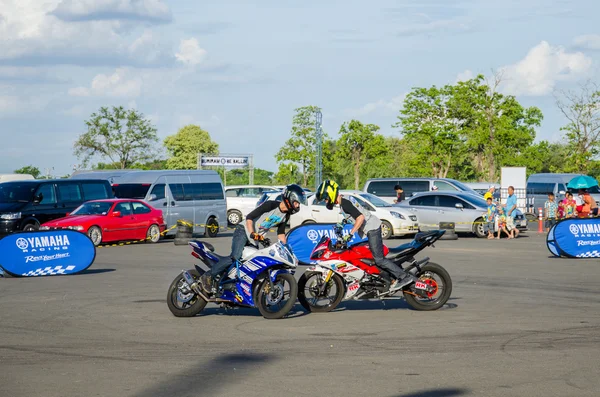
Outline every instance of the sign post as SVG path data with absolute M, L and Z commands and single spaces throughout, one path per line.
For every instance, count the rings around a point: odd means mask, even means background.
M 197 169 L 203 169 L 206 167 L 223 167 L 224 173 L 224 185 L 227 185 L 226 177 L 227 168 L 248 168 L 249 174 L 249 183 L 251 186 L 254 182 L 254 178 L 253 155 L 249 154 L 222 154 L 214 155 L 199 153 L 198 156 L 198 160 Z

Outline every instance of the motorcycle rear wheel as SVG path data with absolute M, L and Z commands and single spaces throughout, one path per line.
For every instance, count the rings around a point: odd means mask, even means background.
M 298 286 L 294 276 L 288 273 L 280 273 L 277 276 L 273 284 L 276 286 L 277 290 L 268 292 L 269 284 L 268 276 L 260 283 L 254 300 L 256 306 L 265 319 L 279 319 L 284 317 L 294 307 L 298 294 Z M 283 299 L 285 292 L 285 286 L 286 282 L 290 285 L 288 301 L 281 306 L 279 305 Z M 278 310 L 272 311 L 271 307 L 276 305 L 268 305 L 268 300 L 277 301 Z M 278 284 L 283 284 L 280 290 Z
M 188 302 L 183 302 L 178 299 L 178 293 L 181 292 L 179 288 L 182 284 L 186 282 L 182 274 L 179 274 L 173 281 L 169 287 L 167 297 L 167 304 L 172 314 L 177 317 L 194 317 L 203 310 L 207 303 L 204 299 L 196 294 L 192 291 L 189 292 L 193 295 Z M 194 279 L 196 282 L 200 277 L 199 272 L 195 269 L 186 270 Z M 177 303 L 182 303 L 180 308 Z
M 338 275 L 334 274 L 329 281 L 325 291 L 326 293 L 335 284 L 336 291 L 333 299 L 327 305 L 318 305 L 315 298 L 319 298 L 314 290 L 318 286 L 314 286 L 309 283 L 309 280 L 315 276 L 318 278 L 312 282 L 314 283 L 318 282 L 320 277 L 322 277 L 322 273 L 318 272 L 307 272 L 302 275 L 298 282 L 298 299 L 301 305 L 309 312 L 328 312 L 336 308 L 343 299 L 345 292 L 345 284 L 342 278 Z M 305 289 L 308 283 L 309 287 L 309 291 L 312 295 L 311 297 L 314 301 L 314 303 L 310 303 L 305 293 Z
M 434 299 L 427 301 L 423 301 L 410 293 L 404 292 L 404 297 L 407 302 L 413 309 L 421 311 L 430 311 L 440 309 L 448 300 L 452 291 L 452 281 L 447 271 L 441 266 L 433 262 L 429 262 L 421 268 L 421 271 L 416 275 L 419 279 L 421 281 L 428 283 L 435 283 L 437 293 L 439 290 L 439 283 L 430 276 L 435 275 L 441 279 L 443 288 L 441 294 Z M 414 284 L 411 284 L 408 288 L 414 293 Z

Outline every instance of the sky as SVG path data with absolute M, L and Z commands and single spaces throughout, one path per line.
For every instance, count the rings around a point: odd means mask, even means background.
M 401 136 L 393 126 L 405 95 L 414 87 L 449 84 L 478 75 L 503 71 L 502 93 L 515 95 L 524 106 L 539 106 L 545 117 L 536 139 L 561 140 L 560 127 L 566 123 L 556 107 L 553 91 L 576 88 L 589 79 L 600 83 L 600 31 L 596 19 L 600 12 L 600 1 L 505 0 L 500 2 L 483 0 L 380 0 L 369 2 L 362 0 L 247 1 L 237 0 L 0 0 L 0 136 L 3 148 L 0 158 L 0 173 L 7 173 L 29 164 L 57 176 L 68 174 L 81 162 L 73 155 L 73 143 L 86 129 L 84 121 L 102 106 L 123 106 L 137 109 L 156 126 L 161 141 L 188 123 L 196 124 L 207 130 L 224 154 L 253 154 L 256 167 L 277 171 L 275 154 L 289 137 L 294 109 L 311 104 L 322 108 L 324 132 L 335 139 L 342 123 L 354 119 L 379 125 L 383 135 Z

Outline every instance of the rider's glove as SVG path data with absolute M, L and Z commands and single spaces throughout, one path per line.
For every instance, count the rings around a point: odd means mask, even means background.
M 253 232 L 252 232 L 250 236 L 253 240 L 258 241 L 263 241 L 265 237 L 257 233 Z
M 347 234 L 342 237 L 342 241 L 345 243 L 349 242 L 352 239 L 353 235 L 351 234 Z

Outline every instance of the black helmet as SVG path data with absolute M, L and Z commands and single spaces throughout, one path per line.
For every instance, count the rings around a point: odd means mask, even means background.
M 294 214 L 298 212 L 299 208 L 294 208 L 294 202 L 297 202 L 301 205 L 307 205 L 306 195 L 304 190 L 300 186 L 296 184 L 290 184 L 285 187 L 282 194 L 282 200 L 288 210 L 289 214 Z
M 321 200 L 329 199 L 329 203 L 325 204 L 327 209 L 332 210 L 337 200 L 339 193 L 339 185 L 335 182 L 330 180 L 326 180 L 321 183 L 317 189 L 316 193 L 316 197 L 318 201 L 323 201 Z

